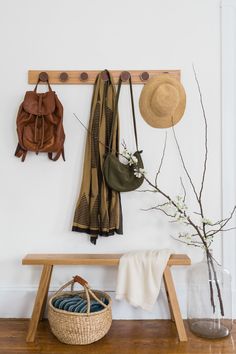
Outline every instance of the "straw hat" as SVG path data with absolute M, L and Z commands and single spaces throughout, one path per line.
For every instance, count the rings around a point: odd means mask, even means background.
M 179 122 L 184 113 L 186 104 L 186 96 L 185 91 L 183 87 L 180 82 L 169 75 L 165 73 L 164 75 L 152 77 L 143 88 L 140 96 L 139 105 L 141 114 L 144 119 L 147 123 L 153 127 L 158 128 L 167 128 L 172 126 Z

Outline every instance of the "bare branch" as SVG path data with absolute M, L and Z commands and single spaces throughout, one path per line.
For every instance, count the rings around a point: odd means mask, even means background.
M 194 241 L 196 240 L 192 241 L 196 244 L 202 245 L 202 242 L 200 241 Z
M 208 272 L 209 280 L 210 294 L 211 304 L 213 309 L 213 313 L 215 313 L 215 308 L 214 295 L 212 281 L 212 274 L 210 266 L 210 263 L 209 254 L 207 254 L 207 258 Z
M 176 219 L 177 220 L 170 220 L 169 223 L 176 223 L 180 221 Z
M 222 264 L 217 261 L 213 256 L 212 254 L 211 257 L 217 264 L 221 266 Z
M 202 231 L 204 231 L 203 227 L 199 226 L 197 227 Z
M 165 134 L 165 140 L 163 148 L 162 155 L 159 167 L 155 177 L 155 186 L 157 186 L 157 179 L 161 171 L 162 165 L 164 160 L 166 148 L 167 140 L 167 131 Z
M 224 219 L 223 219 L 211 224 L 210 226 L 222 225 L 220 224 L 227 220 L 227 218 L 226 218 Z
M 212 236 L 221 231 L 226 231 L 228 230 L 223 228 L 227 225 L 227 223 L 232 219 L 234 212 L 235 214 L 236 206 L 236 205 L 235 205 L 230 215 L 226 220 L 221 226 L 218 230 L 211 232 L 213 233 L 209 236 Z
M 183 221 L 183 219 L 181 220 L 175 219 L 177 220 L 173 220 L 169 221 L 169 223 L 182 222 L 180 223 L 184 224 L 188 226 L 193 226 L 187 221 Z
M 236 227 L 231 227 L 233 228 L 223 229 L 220 231 L 224 232 L 230 231 L 236 229 Z
M 144 178 L 149 185 L 162 195 L 168 200 L 175 206 L 176 206 L 171 199 L 170 196 L 169 196 L 159 188 L 156 186 L 144 175 Z
M 141 209 L 141 210 L 146 211 L 155 210 L 162 211 L 166 216 L 174 218 L 175 216 L 176 215 L 172 215 L 168 213 L 163 209 L 160 208 L 162 207 L 156 206 L 154 207 L 153 207 L 145 209 Z
M 207 166 L 208 150 L 208 135 L 207 137 L 208 128 L 205 110 L 203 102 L 202 94 L 200 86 L 195 69 L 194 65 L 193 64 L 193 68 L 195 80 L 197 84 L 199 94 L 200 98 L 200 102 L 202 110 L 204 120 L 205 128 L 205 150 L 204 163 L 202 177 L 201 186 L 199 194 L 199 201 L 201 201 L 204 184 Z
M 221 232 L 225 232 L 230 231 L 236 229 L 236 227 L 232 227 L 232 228 L 225 229 L 215 230 L 209 230 L 213 233 L 208 234 L 207 237 L 211 237 L 221 231 Z
M 183 157 L 180 147 L 180 146 L 177 139 L 175 132 L 174 126 L 172 126 L 172 129 L 174 137 L 177 147 L 180 157 L 184 170 L 187 176 L 192 187 L 192 188 L 198 202 L 198 195 L 196 189 L 194 185 L 191 177 L 188 171 L 185 163 Z
M 155 189 L 151 190 L 145 189 L 147 190 L 134 190 L 137 192 L 148 192 L 157 193 L 157 190 L 153 190 Z
M 161 207 L 166 207 L 164 206 L 171 204 L 168 202 L 164 202 L 164 203 L 156 205 L 152 207 L 145 209 L 141 209 L 145 211 L 155 209 Z
M 92 139 L 105 147 L 105 148 L 109 149 L 111 148 L 100 140 L 99 139 L 99 138 L 94 135 L 92 131 L 90 131 L 80 119 L 74 112 L 73 114 L 74 116 L 84 128 L 87 132 L 92 138 Z M 116 154 L 125 157 L 122 154 L 117 151 L 111 149 L 112 152 L 116 153 Z
M 201 216 L 201 213 L 197 212 L 193 212 L 193 213 L 198 215 Z
M 189 246 L 192 246 L 202 248 L 202 246 L 200 246 L 194 243 L 190 243 L 179 239 L 175 237 L 171 236 L 173 239 L 181 243 L 183 243 Z
M 224 316 L 224 309 L 222 297 L 220 288 L 218 279 L 217 278 L 215 267 L 213 262 L 213 258 L 211 254 L 212 253 L 207 253 L 207 257 L 209 257 L 209 259 L 213 273 L 213 276 L 215 283 L 217 291 L 218 299 L 219 299 L 219 303 L 220 307 L 221 315 Z
M 183 201 L 185 204 L 186 194 L 186 190 L 184 185 L 183 182 L 182 178 L 180 177 L 181 186 L 182 186 L 184 193 Z
M 170 204 L 170 202 L 164 202 L 166 203 L 158 204 L 157 207 L 164 207 Z
M 124 150 L 127 150 L 127 147 L 124 139 L 123 139 L 121 144 Z

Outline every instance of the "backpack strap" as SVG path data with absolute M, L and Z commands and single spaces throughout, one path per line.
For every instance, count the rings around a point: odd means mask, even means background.
M 24 162 L 26 157 L 27 151 L 27 150 L 22 149 L 22 148 L 18 142 L 18 144 L 15 152 L 15 156 L 22 159 L 20 160 L 23 162 Z
M 43 81 L 39 79 L 41 78 L 39 77 L 36 85 L 34 89 L 34 92 L 37 92 L 37 88 L 40 81 Z M 46 81 L 48 86 L 49 91 L 52 91 L 51 87 L 49 83 L 49 80 Z
M 48 153 L 48 155 L 49 159 L 53 161 L 57 161 L 62 154 L 62 157 L 65 162 L 65 160 L 64 147 L 59 151 L 58 151 L 56 155 L 53 157 L 53 153 L 49 152 L 51 153 Z

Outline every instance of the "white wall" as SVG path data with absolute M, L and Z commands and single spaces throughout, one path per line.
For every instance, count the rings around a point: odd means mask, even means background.
M 198 188 L 200 184 L 203 158 L 203 123 L 198 94 L 192 71 L 193 61 L 197 70 L 203 94 L 209 129 L 209 160 L 204 198 L 204 205 L 210 218 L 217 219 L 221 218 L 221 130 L 220 107 L 220 10 L 219 1 L 213 0 L 172 0 L 122 1 L 43 0 L 39 1 L 25 0 L 6 0 L 0 2 L 0 41 L 1 45 L 0 126 L 0 223 L 1 247 L 0 288 L 0 317 L 25 317 L 30 315 L 35 291 L 40 275 L 40 267 L 21 266 L 21 260 L 26 253 L 117 253 L 137 249 L 172 247 L 178 252 L 188 253 L 194 262 L 201 258 L 201 252 L 186 247 L 176 242 L 171 238 L 178 230 L 169 224 L 164 215 L 153 212 L 144 213 L 141 208 L 152 206 L 156 197 L 135 192 L 122 195 L 124 223 L 124 235 L 99 239 L 96 246 L 92 245 L 86 235 L 74 233 L 70 231 L 81 180 L 84 146 L 86 133 L 72 115 L 74 111 L 87 124 L 92 90 L 92 86 L 53 86 L 65 106 L 64 123 L 66 134 L 65 152 L 67 160 L 54 163 L 48 160 L 46 156 L 29 154 L 24 164 L 13 155 L 17 140 L 15 129 L 15 120 L 18 107 L 26 90 L 33 89 L 27 83 L 27 70 L 32 69 L 125 69 L 181 69 L 182 81 L 187 93 L 187 105 L 184 117 L 175 129 L 189 170 Z M 136 86 L 134 90 L 137 109 L 137 122 L 140 145 L 144 151 L 143 155 L 148 176 L 152 179 L 160 159 L 165 131 L 151 128 L 143 121 L 138 111 L 138 99 L 142 86 Z M 56 289 L 77 273 L 87 278 L 94 288 L 115 290 L 116 269 L 99 267 L 57 267 L 53 274 L 51 290 Z M 171 132 L 169 132 L 166 158 L 160 180 L 161 187 L 173 196 L 180 193 L 179 175 L 184 176 Z M 114 302 L 114 318 L 167 318 L 168 314 L 165 297 L 161 294 L 157 307 L 149 314 L 123 303 Z M 130 149 L 134 149 L 128 92 L 125 88 L 121 94 L 120 116 L 121 120 L 121 137 L 124 137 Z M 173 271 L 183 313 L 186 314 L 186 269 L 180 268 Z M 221 261 L 220 235 L 214 247 L 216 257 Z M 195 206 L 191 191 L 188 187 L 188 203 L 190 208 Z
M 223 195 L 222 203 L 223 217 L 227 217 L 232 209 L 232 205 L 236 205 L 236 187 L 235 183 L 236 173 L 236 163 L 235 159 L 236 141 L 236 122 L 235 118 L 236 114 L 236 38 L 236 1 L 232 0 L 222 0 L 222 197 Z M 236 252 L 236 230 L 232 228 L 223 238 L 223 263 L 226 268 L 230 270 L 232 277 L 233 300 L 234 299 L 236 298 L 236 260 L 235 256 Z M 230 226 L 234 226 L 236 223 L 236 216 L 234 215 Z M 233 312 L 235 317 L 236 311 L 236 302 L 233 301 Z

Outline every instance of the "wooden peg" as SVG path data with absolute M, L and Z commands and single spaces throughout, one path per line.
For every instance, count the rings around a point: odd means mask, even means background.
M 106 81 L 110 80 L 109 79 L 107 72 L 104 70 L 101 74 L 101 76 L 102 80 Z
M 121 80 L 124 82 L 130 79 L 130 75 L 131 76 L 129 72 L 127 71 L 123 71 L 120 76 Z
M 48 80 L 48 74 L 45 72 L 41 72 L 39 75 L 39 80 L 43 82 L 49 81 Z
M 80 75 L 80 79 L 81 81 L 85 81 L 88 80 L 88 76 L 87 72 L 82 72 Z
M 62 72 L 59 77 L 60 79 L 60 81 L 64 82 L 68 80 L 69 77 L 67 73 L 66 72 Z
M 149 78 L 149 73 L 147 72 L 142 72 L 140 75 L 140 79 L 143 81 L 147 81 Z

